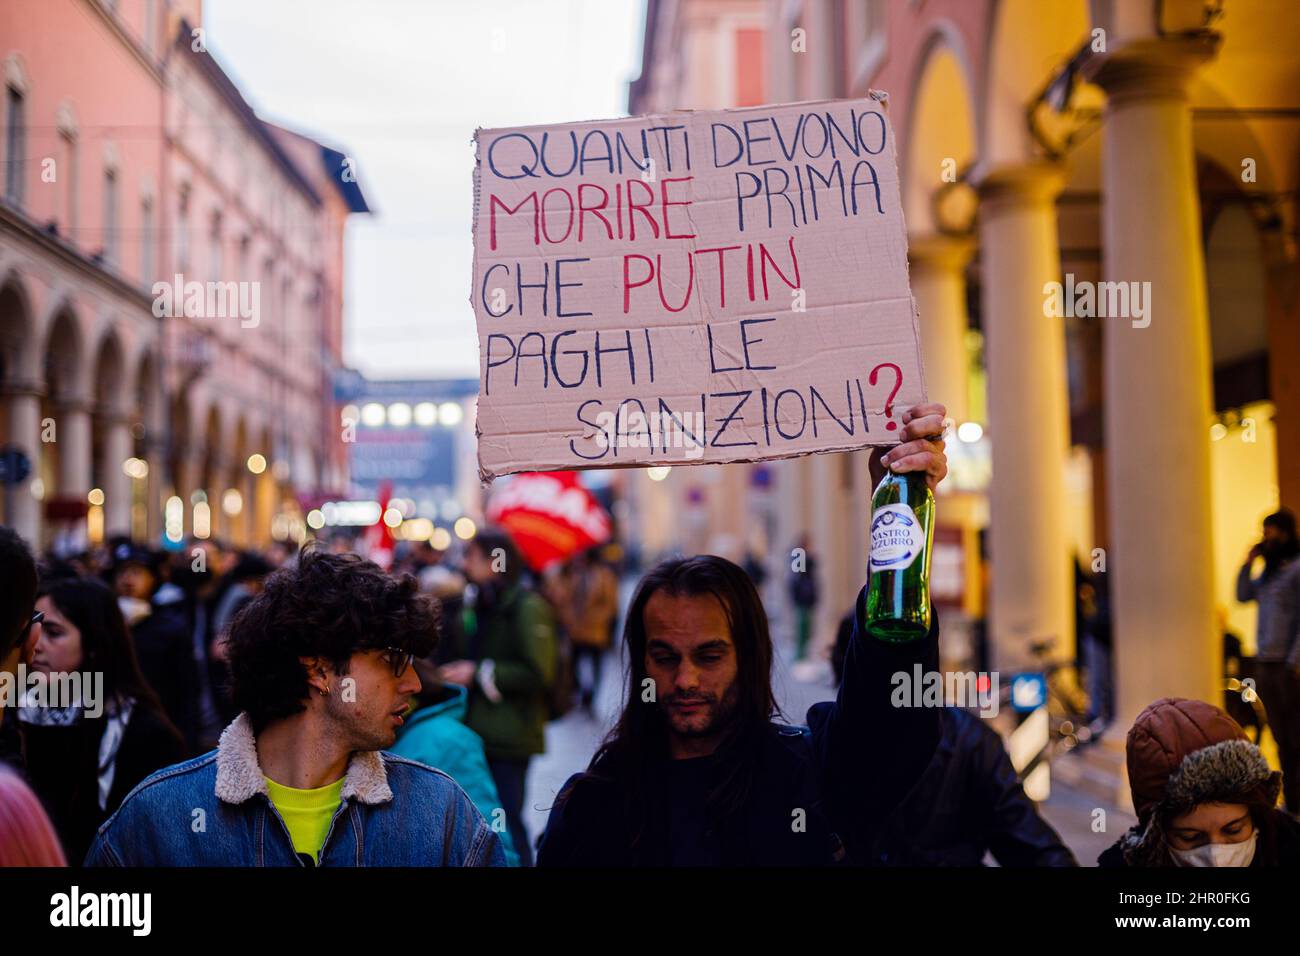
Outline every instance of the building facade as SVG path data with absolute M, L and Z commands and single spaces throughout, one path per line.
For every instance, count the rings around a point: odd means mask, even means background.
M 995 667 L 1008 671 L 1037 665 L 1035 646 L 1050 641 L 1057 660 L 1075 656 L 1076 565 L 1103 583 L 1112 607 L 1120 727 L 1155 697 L 1174 695 L 1214 700 L 1221 693 L 1223 628 L 1253 638 L 1254 609 L 1236 602 L 1232 583 L 1265 515 L 1282 505 L 1300 509 L 1300 337 L 1296 291 L 1297 170 L 1300 166 L 1300 65 L 1288 53 L 1300 38 L 1300 11 L 1281 1 L 1016 0 L 649 0 L 642 77 L 631 85 L 630 110 L 738 105 L 755 79 L 719 81 L 719 62 L 743 62 L 740 22 L 763 30 L 762 99 L 773 103 L 885 93 L 895 133 L 927 382 L 955 421 L 948 448 L 959 478 L 941 493 L 938 510 L 952 559 L 944 562 L 957 618 L 986 619 Z M 770 463 L 765 495 L 777 557 L 806 533 L 825 573 L 818 632 L 825 642 L 862 581 L 869 493 L 863 452 Z M 674 469 L 648 509 L 686 515 L 695 469 Z M 664 548 L 682 544 L 711 517 L 665 522 L 654 518 Z M 754 483 L 737 477 L 717 506 L 733 513 L 753 512 Z
M 349 162 L 339 151 L 259 118 L 208 50 L 197 0 L 55 0 L 0 6 L 0 53 L 5 62 L 4 155 L 7 188 L 0 209 L 0 437 L 31 461 L 30 478 L 4 487 L 4 520 L 40 546 L 71 550 L 118 533 L 154 541 L 219 535 L 240 546 L 305 536 L 299 495 L 346 484 L 346 460 L 332 402 L 332 375 L 341 366 L 342 238 L 347 215 L 367 209 Z

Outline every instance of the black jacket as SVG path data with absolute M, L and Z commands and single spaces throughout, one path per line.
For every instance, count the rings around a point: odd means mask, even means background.
M 1289 868 L 1300 867 L 1300 822 L 1280 808 L 1270 808 L 1266 829 L 1262 828 L 1255 855 L 1250 866 L 1263 868 L 1276 866 Z M 1099 855 L 1097 866 L 1104 868 L 1128 868 L 1129 864 L 1123 859 L 1122 837 Z
M 41 726 L 24 723 L 29 781 L 50 815 L 69 862 L 83 860 L 98 828 L 138 783 L 154 772 L 184 759 L 184 749 L 176 731 L 149 709 L 137 704 L 132 712 L 117 753 L 114 775 L 105 810 L 99 807 L 98 751 L 107 718 L 83 719 L 69 726 Z
M 16 708 L 7 708 L 0 711 L 0 766 L 6 767 L 24 777 L 26 772 L 23 742 L 16 715 Z
M 895 810 L 874 844 L 873 861 L 880 865 L 979 867 L 988 851 L 1003 867 L 1076 866 L 1076 859 L 1026 795 L 999 736 L 976 715 L 954 706 L 942 709 L 943 736 L 931 762 L 920 781 Z
M 141 671 L 149 685 L 158 696 L 169 719 L 182 735 L 185 746 L 185 755 L 193 755 L 199 748 L 199 676 L 192 635 L 183 606 L 176 600 L 162 602 L 156 594 L 150 615 L 130 627 Z
M 826 865 L 840 862 L 867 863 L 881 825 L 928 765 L 940 737 L 938 708 L 897 708 L 891 705 L 892 674 L 920 665 L 927 671 L 938 670 L 937 620 L 926 639 L 908 644 L 890 644 L 867 638 L 859 626 L 848 647 L 843 680 L 836 701 L 817 704 L 808 712 L 808 728 L 770 724 L 759 737 L 750 796 L 742 812 L 727 816 L 719 827 L 722 865 Z M 667 774 L 652 774 L 647 828 L 639 840 L 633 839 L 638 828 L 626 817 L 624 788 L 617 782 L 577 774 L 569 780 L 558 795 L 539 846 L 538 866 L 625 866 L 664 865 L 670 862 L 666 786 Z M 860 623 L 866 593 L 859 593 L 857 619 Z

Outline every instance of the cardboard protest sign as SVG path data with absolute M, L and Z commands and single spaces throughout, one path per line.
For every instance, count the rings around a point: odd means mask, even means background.
M 747 461 L 892 443 L 898 432 L 894 413 L 925 398 L 892 129 L 879 101 L 871 98 L 650 116 L 552 126 L 481 130 L 476 135 L 473 303 L 480 338 L 479 461 L 482 479 L 526 470 Z

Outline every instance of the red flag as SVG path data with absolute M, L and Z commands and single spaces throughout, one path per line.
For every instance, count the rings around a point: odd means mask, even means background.
M 392 534 L 392 530 L 383 520 L 390 505 L 392 494 L 392 481 L 386 481 L 379 487 L 378 498 L 380 505 L 380 517 L 377 523 L 367 528 L 363 538 L 366 547 L 367 557 L 386 571 L 391 567 L 393 561 L 395 540 Z
M 609 540 L 611 533 L 610 518 L 598 501 L 579 481 L 575 471 L 522 473 L 493 493 L 487 508 L 487 519 L 510 532 L 525 561 L 535 570 L 540 571 L 554 563 Z

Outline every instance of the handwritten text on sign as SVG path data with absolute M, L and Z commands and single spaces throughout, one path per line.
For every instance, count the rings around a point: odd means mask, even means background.
M 654 116 L 567 125 L 478 131 L 473 300 L 480 338 L 479 461 L 483 478 L 526 470 L 755 460 L 896 441 L 895 411 L 924 399 L 915 312 L 908 285 L 907 254 L 891 126 L 877 101 L 869 99 Z

